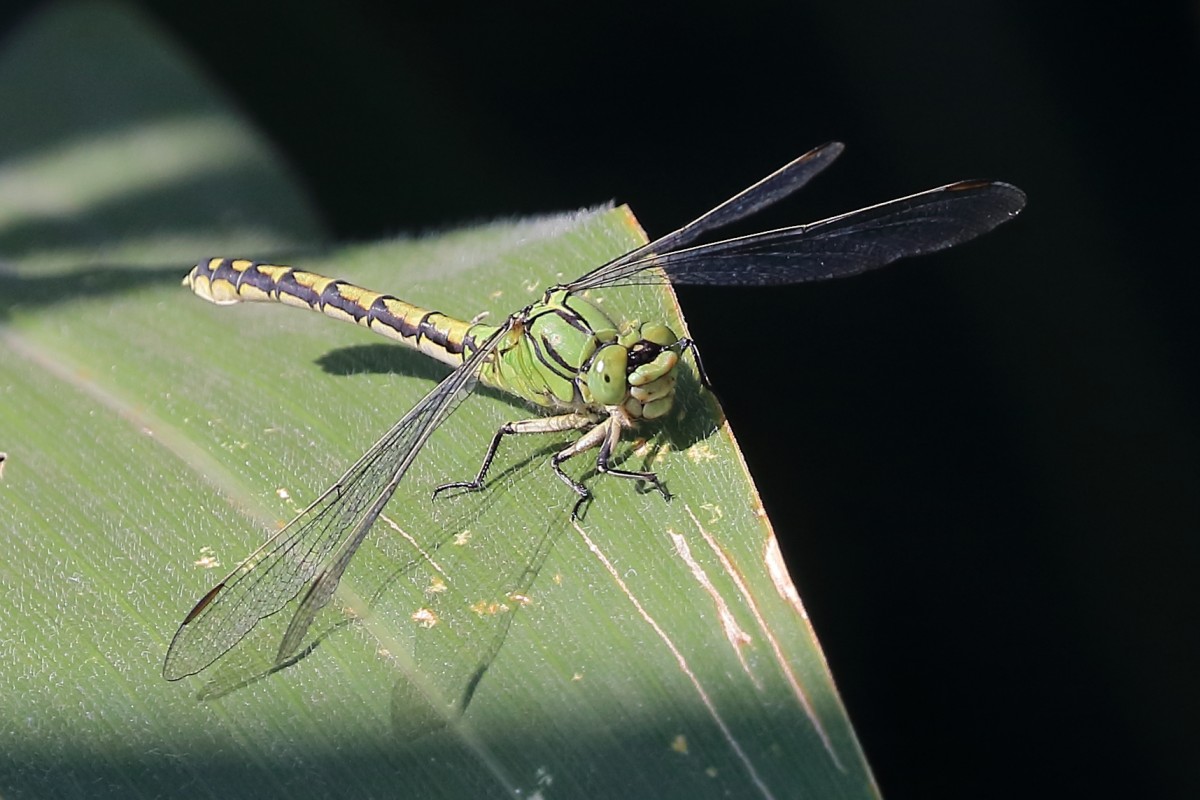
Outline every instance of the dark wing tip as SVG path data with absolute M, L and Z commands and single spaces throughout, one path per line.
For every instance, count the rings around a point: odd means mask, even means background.
M 189 663 L 179 663 L 181 659 L 188 660 L 182 654 L 180 643 L 180 638 L 189 625 L 207 609 L 226 585 L 223 580 L 202 597 L 188 613 L 178 629 L 168 649 L 163 666 L 163 677 L 169 681 L 175 681 L 199 672 L 206 664 L 197 667 Z
M 220 582 L 201 598 L 186 616 L 180 627 L 188 625 L 191 622 L 212 603 L 220 591 L 225 588 L 225 582 Z
M 839 156 L 845 150 L 846 144 L 836 140 L 831 140 L 810 150 L 806 156 L 812 154 L 828 152 L 833 159 Z
M 946 192 L 973 192 L 986 193 L 995 203 L 997 209 L 1005 211 L 1011 216 L 1016 216 L 1026 206 L 1027 196 L 1023 191 L 1014 185 L 1001 181 L 973 180 L 962 180 L 946 186 Z

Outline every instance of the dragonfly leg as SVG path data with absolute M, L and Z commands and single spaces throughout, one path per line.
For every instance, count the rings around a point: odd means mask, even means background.
M 665 486 L 654 472 L 625 470 L 612 467 L 608 464 L 613 452 L 620 439 L 621 426 L 614 422 L 611 429 L 600 446 L 600 450 L 596 461 L 597 469 L 600 473 L 649 483 L 655 489 L 667 500 L 672 499 Z
M 592 495 L 586 486 L 567 475 L 560 466 L 562 462 L 580 453 L 602 445 L 611 435 L 611 431 L 616 430 L 619 434 L 620 427 L 616 420 L 611 416 L 601 424 L 598 424 L 566 448 L 554 455 L 550 461 L 555 474 L 579 496 L 572 510 L 572 520 L 578 520 L 580 508 Z
M 680 347 L 680 353 L 690 350 L 694 358 L 700 379 L 705 388 L 711 390 L 712 386 L 711 382 L 701 360 L 700 353 L 693 340 L 689 338 L 682 338 L 677 343 Z
M 623 420 L 614 415 L 608 418 L 603 424 L 599 424 L 572 444 L 552 457 L 552 466 L 559 478 L 576 492 L 580 496 L 572 511 L 572 518 L 577 520 L 582 504 L 591 497 L 591 492 L 581 483 L 568 476 L 561 468 L 561 463 L 574 456 L 598 446 L 599 452 L 596 462 L 597 469 L 600 473 L 649 483 L 662 494 L 664 498 L 669 500 L 671 496 L 655 473 L 625 470 L 610 466 L 609 462 L 620 439 Z
M 498 428 L 489 445 L 478 473 L 473 480 L 447 483 L 434 488 L 433 497 L 448 489 L 464 489 L 468 491 L 478 491 L 483 488 L 485 479 L 503 438 L 507 435 L 537 433 L 548 433 L 582 429 L 597 426 L 603 419 L 600 415 L 588 412 L 575 412 L 556 416 L 507 422 Z M 575 488 L 572 482 L 555 467 L 557 472 Z

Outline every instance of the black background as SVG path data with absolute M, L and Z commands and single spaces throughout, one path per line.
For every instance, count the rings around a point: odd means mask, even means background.
M 974 244 L 858 279 L 786 290 L 679 291 L 690 325 L 757 482 L 880 786 L 887 798 L 1069 796 L 1197 797 L 1197 630 L 1193 620 L 1200 512 L 1195 249 L 1200 13 L 1195 5 L 1002 2 L 736 2 L 654 7 L 628 2 L 468 8 L 359 2 L 175 3 L 143 4 L 288 156 L 338 238 L 361 239 L 619 200 L 630 202 L 650 235 L 664 233 L 819 142 L 837 138 L 850 145 L 840 162 L 796 199 L 761 216 L 754 228 L 805 221 L 961 178 L 1003 178 L 1024 188 L 1030 205 L 1019 219 Z M 21 18 L 17 7 L 4 11 L 5 27 Z

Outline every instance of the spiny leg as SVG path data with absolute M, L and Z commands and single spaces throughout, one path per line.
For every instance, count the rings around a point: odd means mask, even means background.
M 547 433 L 589 429 L 576 440 L 551 458 L 551 466 L 557 476 L 579 496 L 572 510 L 572 519 L 578 519 L 580 507 L 591 497 L 591 492 L 585 485 L 569 476 L 560 466 L 563 462 L 581 453 L 599 447 L 596 465 L 599 473 L 650 483 L 667 501 L 672 497 L 655 472 L 623 470 L 609 465 L 624 425 L 614 413 L 606 417 L 596 412 L 575 412 L 570 414 L 508 422 L 498 428 L 489 445 L 478 473 L 473 480 L 447 483 L 434 488 L 433 497 L 448 489 L 481 490 L 501 442 L 506 435 L 537 433 Z
M 598 446 L 609 438 L 611 430 L 615 429 L 619 431 L 619 426 L 612 416 L 592 428 L 570 445 L 554 455 L 551 460 L 551 466 L 557 476 L 578 495 L 578 499 L 572 509 L 571 516 L 572 520 L 578 520 L 580 507 L 591 497 L 591 493 L 582 483 L 575 480 L 565 473 L 560 466 L 562 462 L 580 453 Z
M 671 496 L 655 473 L 649 472 L 622 470 L 608 465 L 619 439 L 623 426 L 621 420 L 613 415 L 582 436 L 571 445 L 553 456 L 551 460 L 552 467 L 561 480 L 569 486 L 580 496 L 572 510 L 572 518 L 577 520 L 579 511 L 585 501 L 591 497 L 590 491 L 581 483 L 569 477 L 561 468 L 561 463 L 572 457 L 595 447 L 600 447 L 596 462 L 597 469 L 600 473 L 649 483 L 662 494 L 665 499 L 669 500 Z
M 434 489 L 433 497 L 448 489 L 464 489 L 470 491 L 480 491 L 483 487 L 484 481 L 503 438 L 509 434 L 548 433 L 595 428 L 603 418 L 598 414 L 586 412 L 574 412 L 569 414 L 507 422 L 498 429 L 490 442 L 481 466 L 475 478 L 471 480 L 446 483 Z M 582 487 L 576 488 L 575 484 L 558 470 L 556 465 L 556 472 L 579 492 Z M 588 438 L 590 432 L 580 439 Z

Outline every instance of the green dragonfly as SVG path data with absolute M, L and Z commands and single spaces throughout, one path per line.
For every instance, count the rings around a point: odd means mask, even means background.
M 573 281 L 548 288 L 541 299 L 511 314 L 499 325 L 466 322 L 361 287 L 308 272 L 247 260 L 216 258 L 199 263 L 183 281 L 200 297 L 218 304 L 252 301 L 280 302 L 312 309 L 368 328 L 457 367 L 373 445 L 332 486 L 200 599 L 178 628 L 164 660 L 163 677 L 173 681 L 202 671 L 234 647 L 262 620 L 301 598 L 279 645 L 275 662 L 278 667 L 295 659 L 316 616 L 331 599 L 346 568 L 428 439 L 479 382 L 508 392 L 543 409 L 549 416 L 505 423 L 495 432 L 475 478 L 438 487 L 481 490 L 498 448 L 506 435 L 582 431 L 576 440 L 550 458 L 551 470 L 578 495 L 572 516 L 590 496 L 588 488 L 562 471 L 564 460 L 596 448 L 596 471 L 647 483 L 668 499 L 668 491 L 655 473 L 620 469 L 611 462 L 624 430 L 668 414 L 674 401 L 678 362 L 693 343 L 659 322 L 618 325 L 581 293 L 614 286 L 661 284 L 772 286 L 851 276 L 905 257 L 938 251 L 971 240 L 1015 216 L 1025 205 L 1025 194 L 1004 182 L 961 181 L 815 222 L 694 246 L 699 236 L 759 211 L 798 190 L 839 156 L 844 146 L 835 142 L 817 147 L 679 229 L 601 265 Z

